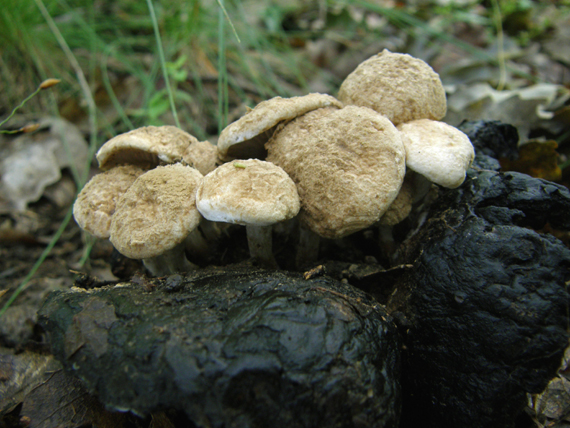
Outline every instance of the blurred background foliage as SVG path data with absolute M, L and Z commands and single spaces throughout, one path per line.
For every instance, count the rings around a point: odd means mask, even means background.
M 361 61 L 385 48 L 424 58 L 440 73 L 445 84 L 453 85 L 459 81 L 482 80 L 499 89 L 514 89 L 540 82 L 568 85 L 568 52 L 555 41 L 564 35 L 570 14 L 570 1 L 490 0 L 478 1 L 420 0 L 403 2 L 391 0 L 350 1 L 314 0 L 225 1 L 226 16 L 222 13 L 221 2 L 214 0 L 161 0 L 154 3 L 176 106 L 182 127 L 202 140 L 217 135 L 221 126 L 243 114 L 245 105 L 251 106 L 273 96 L 292 96 L 314 91 L 335 94 L 341 81 Z M 40 9 L 45 8 L 85 75 L 97 107 L 97 134 L 102 142 L 113 135 L 141 125 L 174 123 L 157 53 L 157 46 L 147 4 L 139 0 L 3 0 L 0 16 L 0 117 L 4 117 L 44 79 L 54 76 L 63 80 L 57 91 L 46 91 L 26 105 L 22 112 L 61 115 L 88 131 L 87 105 L 74 68 Z M 227 82 L 227 92 L 219 90 L 219 83 Z

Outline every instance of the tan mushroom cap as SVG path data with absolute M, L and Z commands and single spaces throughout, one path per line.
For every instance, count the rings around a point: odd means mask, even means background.
M 218 160 L 217 147 L 208 141 L 202 141 L 190 145 L 182 156 L 183 161 L 195 168 L 203 175 L 205 175 L 214 170 L 217 166 Z
M 138 259 L 152 258 L 162 254 L 180 244 L 199 224 L 201 217 L 196 207 L 195 200 L 196 190 L 203 177 L 196 169 L 180 164 L 160 166 L 145 173 L 138 178 L 118 202 L 115 213 L 112 219 L 110 231 L 110 240 L 118 251 L 129 258 Z
M 116 136 L 105 143 L 99 150 L 96 155 L 101 170 L 107 170 L 117 165 L 126 164 L 137 165 L 146 169 L 151 169 L 162 163 L 173 163 L 181 160 L 190 145 L 199 143 L 195 137 L 174 126 L 164 125 L 166 126 L 149 126 L 136 129 Z
M 325 238 L 341 238 L 376 223 L 397 196 L 403 181 L 405 172 L 405 153 L 399 132 L 387 118 L 366 107 L 348 106 L 340 110 L 322 109 L 305 114 L 286 125 L 266 144 L 268 151 L 268 160 L 282 167 L 291 177 L 297 186 L 302 206 L 300 216 L 312 231 Z
M 109 238 L 109 231 L 112 217 L 115 211 L 117 201 L 118 201 L 139 176 L 146 172 L 142 169 L 132 165 L 126 165 L 113 168 L 105 172 L 96 175 L 86 184 L 78 195 L 73 208 L 73 214 L 76 221 L 80 227 L 98 238 L 105 239 Z
M 424 61 L 405 54 L 393 53 L 385 50 L 361 63 L 344 81 L 339 89 L 338 98 L 346 105 L 355 105 L 368 107 L 386 116 L 396 125 L 401 123 L 424 118 L 438 120 L 445 116 L 447 108 L 445 91 L 438 74 Z
M 406 152 L 406 164 L 408 168 L 422 175 L 432 182 L 447 188 L 455 188 L 463 183 L 466 173 L 474 158 L 474 148 L 467 135 L 456 128 L 443 122 L 423 119 L 399 125 L 398 128 L 402 135 L 402 139 Z
M 266 226 L 292 218 L 299 212 L 300 206 L 299 197 L 294 183 L 284 170 L 271 163 L 255 159 L 235 160 L 220 166 L 206 176 L 200 185 L 197 192 L 197 208 L 207 220 L 247 225 Z
M 388 209 L 381 217 L 379 223 L 382 225 L 393 226 L 401 222 L 408 216 L 412 209 L 413 203 L 413 179 L 406 174 L 404 181 L 397 196 Z
M 330 95 L 316 93 L 312 93 L 307 95 L 289 98 L 276 97 L 262 102 L 239 119 L 226 127 L 221 133 L 217 143 L 219 156 L 222 160 L 256 158 L 265 158 L 265 152 L 264 145 L 272 135 L 274 129 L 280 122 L 292 120 L 296 117 L 313 110 L 320 108 L 332 106 L 342 108 L 342 103 Z

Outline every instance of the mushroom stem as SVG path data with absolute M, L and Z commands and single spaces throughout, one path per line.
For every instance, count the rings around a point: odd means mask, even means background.
M 299 270 L 314 263 L 318 258 L 320 238 L 317 234 L 312 231 L 305 225 L 301 224 L 299 228 L 299 240 L 296 253 L 296 266 Z
M 278 266 L 272 251 L 272 226 L 261 226 L 251 225 L 247 224 L 246 229 L 249 250 L 251 258 L 257 259 L 259 261 L 266 267 L 276 269 Z
M 196 228 L 185 238 L 184 243 L 185 248 L 189 255 L 191 259 L 201 258 L 205 259 L 209 256 L 211 249 L 207 241 L 203 235 L 199 228 Z
M 178 272 L 184 272 L 198 269 L 196 265 L 188 261 L 185 254 L 185 244 L 182 243 L 158 256 L 143 259 L 143 263 L 146 269 L 154 276 L 161 276 L 171 274 Z
M 396 243 L 393 234 L 393 226 L 380 224 L 378 226 L 378 243 L 382 254 L 390 259 L 396 248 Z

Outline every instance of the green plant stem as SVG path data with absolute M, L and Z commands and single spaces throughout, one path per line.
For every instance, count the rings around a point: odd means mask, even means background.
M 24 290 L 39 268 L 48 256 L 53 248 L 59 240 L 71 219 L 73 211 L 73 207 L 70 207 L 67 212 L 60 226 L 34 265 L 4 305 L 0 311 L 0 318 L 9 307 Z
M 35 0 L 36 4 L 43 16 L 75 72 L 88 106 L 91 135 L 88 160 L 90 161 L 96 149 L 96 136 L 97 130 L 96 109 L 96 105 L 82 70 L 79 64 L 65 40 L 51 17 L 42 0 Z M 12 294 L 0 311 L 0 318 L 16 299 L 25 289 L 27 285 L 48 256 L 53 248 L 59 240 L 72 217 L 73 211 L 73 205 L 68 210 L 60 226 L 40 256 L 21 283 Z M 81 189 L 88 176 L 88 168 L 86 168 L 86 173 L 84 177 L 80 177 L 76 173 L 77 188 Z
M 234 25 L 229 15 L 228 14 L 223 2 L 223 0 L 217 0 L 218 3 L 220 7 L 228 21 L 236 38 L 239 44 L 241 41 L 236 30 Z
M 71 66 L 75 72 L 77 78 L 84 97 L 88 107 L 88 112 L 90 132 L 89 163 L 96 149 L 97 133 L 97 127 L 96 104 L 82 69 L 78 62 L 48 11 L 42 0 L 35 0 L 36 4 L 61 48 L 65 54 Z M 72 169 L 77 188 L 81 189 L 88 178 L 89 168 L 85 168 L 85 173 L 83 177 L 80 177 L 72 161 Z
M 228 85 L 226 61 L 225 33 L 223 7 L 223 0 L 219 0 L 220 6 L 218 21 L 218 114 L 219 118 L 218 123 L 218 132 L 220 133 L 227 124 L 228 110 L 228 106 L 229 102 L 228 97 Z
M 26 103 L 28 101 L 36 95 L 42 90 L 39 86 L 34 92 L 27 97 L 17 106 L 13 109 L 11 113 L 6 119 L 1 122 L 0 121 L 0 126 L 4 125 L 7 121 L 13 117 L 17 110 L 18 110 L 23 107 Z M 13 133 L 10 131 L 2 131 L 2 133 Z M 16 131 L 14 132 L 18 132 L 20 131 Z
M 497 34 L 497 60 L 500 74 L 499 79 L 496 90 L 499 91 L 503 90 L 505 87 L 507 74 L 506 69 L 504 47 L 504 37 L 502 23 L 502 16 L 500 6 L 497 0 L 492 0 L 493 7 L 493 11 Z
M 177 127 L 180 128 L 180 123 L 178 118 L 177 111 L 175 105 L 173 92 L 170 85 L 169 78 L 167 73 L 165 57 L 162 45 L 158 23 L 153 5 L 152 0 L 147 0 L 147 3 L 149 10 L 153 26 L 161 65 L 166 88 L 169 98 L 169 100 L 173 116 Z
M 134 126 L 116 96 L 109 78 L 108 67 L 107 68 L 108 58 L 109 54 L 112 48 L 108 47 L 104 53 L 101 63 L 101 71 L 102 81 L 105 88 L 114 107 L 118 113 L 122 120 L 125 125 L 130 129 L 134 129 Z

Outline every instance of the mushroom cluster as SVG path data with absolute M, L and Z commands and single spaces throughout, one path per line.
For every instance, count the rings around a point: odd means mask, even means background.
M 196 267 L 187 260 L 185 253 L 186 248 L 207 251 L 207 245 L 198 228 L 202 219 L 195 205 L 195 194 L 202 177 L 216 167 L 217 157 L 216 147 L 208 142 L 200 142 L 193 136 L 173 126 L 148 126 L 119 135 L 106 142 L 99 150 L 96 155 L 102 173 L 95 175 L 84 187 L 78 196 L 73 209 L 74 217 L 81 228 L 98 238 L 109 239 L 120 253 L 130 258 L 141 259 L 148 270 L 155 275 L 188 270 Z
M 417 58 L 385 50 L 360 64 L 342 83 L 337 97 L 316 93 L 290 98 L 275 97 L 260 103 L 222 131 L 216 146 L 198 140 L 180 129 L 170 126 L 140 128 L 115 137 L 103 145 L 97 154 L 99 165 L 104 172 L 94 177 L 81 192 L 74 208 L 74 215 L 80 226 L 97 237 L 110 239 L 118 251 L 128 257 L 141 259 L 154 275 L 193 269 L 185 254 L 190 249 L 207 251 L 208 243 L 197 229 L 205 220 L 246 225 L 250 255 L 267 267 L 277 267 L 271 246 L 272 225 L 294 218 L 298 220 L 297 266 L 309 263 L 317 257 L 319 238 L 339 239 L 372 226 L 390 227 L 400 222 L 410 213 L 413 203 L 423 196 L 426 181 L 450 188 L 460 186 L 474 157 L 474 150 L 468 137 L 457 129 L 440 121 L 446 113 L 445 93 L 439 77 L 429 65 Z

